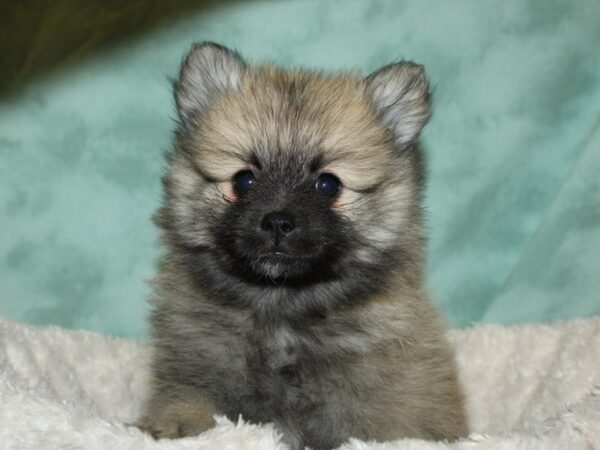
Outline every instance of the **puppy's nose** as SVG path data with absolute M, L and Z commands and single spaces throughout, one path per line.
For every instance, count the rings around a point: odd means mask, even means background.
M 284 211 L 277 211 L 275 212 L 270 212 L 264 216 L 261 222 L 261 229 L 269 234 L 274 241 L 275 245 L 279 245 L 295 228 L 295 218 L 291 213 Z

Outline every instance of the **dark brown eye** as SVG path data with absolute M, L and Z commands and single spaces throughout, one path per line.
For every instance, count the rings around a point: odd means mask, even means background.
M 251 170 L 243 170 L 236 173 L 233 180 L 234 188 L 235 192 L 239 195 L 243 194 L 253 188 L 255 184 L 255 176 Z
M 316 184 L 316 190 L 321 193 L 331 198 L 335 197 L 339 194 L 341 183 L 339 179 L 335 175 L 328 173 L 322 173 L 318 178 Z

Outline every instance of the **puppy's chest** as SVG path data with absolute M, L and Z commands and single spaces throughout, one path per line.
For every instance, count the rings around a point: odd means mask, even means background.
M 275 381 L 297 387 L 301 385 L 309 366 L 309 361 L 314 359 L 314 355 L 309 354 L 306 338 L 284 323 L 280 325 L 269 325 L 255 326 L 248 338 L 248 363 L 251 373 L 262 379 L 257 381 L 273 382 Z
M 290 387 L 305 387 L 309 384 L 319 383 L 321 379 L 328 377 L 331 372 L 332 368 L 339 367 L 339 363 L 350 362 L 357 356 L 356 336 L 339 329 L 334 329 L 323 324 L 315 325 L 305 324 L 301 327 L 295 326 L 285 322 L 276 324 L 261 322 L 255 322 L 247 337 L 248 351 L 248 368 L 251 376 L 258 377 L 263 383 L 278 384 Z

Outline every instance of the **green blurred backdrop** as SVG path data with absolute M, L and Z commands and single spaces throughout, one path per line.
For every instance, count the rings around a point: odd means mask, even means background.
M 429 283 L 433 295 L 456 327 L 479 321 L 511 323 L 560 319 L 600 314 L 600 1 L 462 0 L 447 2 L 424 0 L 269 1 L 255 2 L 57 0 L 53 1 L 3 1 L 0 8 L 0 314 L 31 323 L 91 329 L 116 335 L 146 336 L 147 290 L 144 280 L 152 276 L 159 251 L 150 217 L 159 203 L 163 152 L 169 147 L 174 114 L 168 78 L 175 75 L 180 61 L 192 41 L 214 40 L 237 49 L 250 60 L 337 70 L 357 69 L 367 73 L 390 61 L 406 57 L 425 64 L 434 88 L 435 113 L 424 135 L 429 160 L 428 221 L 430 232 Z

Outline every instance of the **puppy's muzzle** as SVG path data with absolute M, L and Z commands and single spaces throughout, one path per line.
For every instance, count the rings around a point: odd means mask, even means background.
M 286 238 L 296 230 L 296 223 L 294 215 L 287 211 L 275 211 L 266 214 L 261 221 L 261 228 L 269 237 L 272 243 L 276 246 L 280 246 L 286 239 Z

